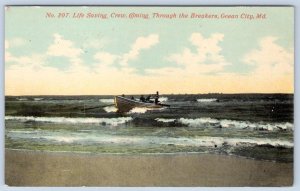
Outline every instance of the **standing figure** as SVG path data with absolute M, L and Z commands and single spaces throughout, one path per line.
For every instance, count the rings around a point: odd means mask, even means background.
M 158 104 L 159 102 L 159 92 L 157 90 L 155 97 L 155 104 Z

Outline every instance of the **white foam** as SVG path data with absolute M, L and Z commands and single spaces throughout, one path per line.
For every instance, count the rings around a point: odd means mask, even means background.
M 28 131 L 8 131 L 7 137 L 17 139 L 15 138 L 29 139 L 41 141 L 53 141 L 67 143 L 71 143 L 75 142 L 82 143 L 90 143 L 90 142 L 106 144 L 113 144 L 136 145 L 149 145 L 153 144 L 160 145 L 165 145 L 192 146 L 215 147 L 219 147 L 224 145 L 228 145 L 233 147 L 246 146 L 268 145 L 276 147 L 292 148 L 294 147 L 294 143 L 290 141 L 286 140 L 271 138 L 239 138 L 217 137 L 202 136 L 200 137 L 166 137 L 149 136 L 145 137 L 141 136 L 133 136 L 111 135 L 107 135 L 91 133 L 87 135 L 86 133 L 82 132 L 68 132 L 55 132 L 48 130 L 44 131 L 33 131 L 32 133 L 28 133 Z
M 200 98 L 202 99 L 197 99 L 197 102 L 214 102 L 218 100 L 215 98 Z
M 165 102 L 168 101 L 168 97 L 159 97 L 159 101 L 161 102 Z
M 45 99 L 43 98 L 34 98 L 34 101 L 39 101 Z
M 160 118 L 156 118 L 155 120 L 159 122 L 162 122 L 167 123 L 176 121 L 176 119 L 172 119 Z
M 31 135 L 16 133 L 18 134 L 8 134 L 9 137 L 14 139 L 18 138 L 35 140 L 42 141 L 40 140 L 47 141 L 51 141 L 63 143 L 79 143 L 83 144 L 86 143 L 90 144 L 91 142 L 101 144 L 127 144 L 125 145 L 132 144 L 143 144 L 145 143 L 145 139 L 141 137 L 122 136 L 114 135 L 113 136 L 109 135 L 90 134 L 88 135 L 81 133 L 72 133 L 67 135 L 65 131 L 64 134 L 56 134 L 50 131 L 44 131 L 44 132 L 40 134 Z
M 27 101 L 29 99 L 27 98 L 15 98 L 19 101 Z
M 133 119 L 131 117 L 127 117 L 109 118 L 76 118 L 56 117 L 43 117 L 23 116 L 5 116 L 5 120 L 16 120 L 24 122 L 29 121 L 43 122 L 56 123 L 71 123 L 76 124 L 80 123 L 93 124 L 97 124 L 104 123 L 109 125 L 116 126 L 125 123 Z
M 53 141 L 68 143 L 72 143 L 76 141 L 78 141 L 81 139 L 77 137 L 63 136 L 50 136 L 46 137 L 43 137 L 50 140 L 55 140 Z
M 189 138 L 165 138 L 151 139 L 152 143 L 161 144 L 171 144 L 185 146 L 198 146 L 211 147 L 215 147 L 215 146 L 219 147 L 225 144 L 232 146 L 253 145 L 251 146 L 258 145 L 270 145 L 276 147 L 293 148 L 294 144 L 292 142 L 285 140 L 272 139 L 262 138 L 255 138 L 247 139 L 237 138 L 215 137 L 209 137 L 203 136 L 205 137 Z
M 293 142 L 292 142 L 285 140 L 274 139 L 260 138 L 243 139 L 241 138 L 232 138 L 230 139 L 224 139 L 224 144 L 225 142 L 228 144 L 232 146 L 238 146 L 244 144 L 262 145 L 270 145 L 276 147 L 280 147 L 291 148 L 294 146 Z
M 112 113 L 117 112 L 117 108 L 114 106 L 108 106 L 103 108 L 107 113 L 111 113 L 114 112 Z
M 140 107 L 136 107 L 132 109 L 127 113 L 131 114 L 136 113 L 146 113 L 147 111 L 156 110 L 161 110 L 165 108 L 152 108 Z
M 194 127 L 208 123 L 213 124 L 218 123 L 220 122 L 216 119 L 208 118 L 200 118 L 192 119 L 184 118 L 180 118 L 179 121 L 183 124 Z
M 100 102 L 105 103 L 114 103 L 114 99 L 108 98 L 110 99 L 99 99 Z
M 273 123 L 259 122 L 258 123 L 246 121 L 229 120 L 225 119 L 220 120 L 211 118 L 197 118 L 193 119 L 185 118 L 180 118 L 179 120 L 182 124 L 187 125 L 193 127 L 205 127 L 206 124 L 213 125 L 218 127 L 227 128 L 250 129 L 257 130 L 266 130 L 270 131 L 279 130 L 289 130 L 293 131 L 293 124 L 288 122 L 277 123 Z

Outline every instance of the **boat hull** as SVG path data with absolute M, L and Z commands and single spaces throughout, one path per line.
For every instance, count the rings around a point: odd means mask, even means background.
M 134 100 L 119 96 L 115 96 L 114 103 L 115 101 L 115 105 L 118 109 L 118 112 L 127 112 L 136 107 L 149 108 L 160 108 L 164 107 L 163 105 L 159 104 L 143 102 L 138 101 Z

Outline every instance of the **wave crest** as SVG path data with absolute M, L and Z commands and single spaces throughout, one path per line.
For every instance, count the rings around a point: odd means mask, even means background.
M 292 123 L 286 122 L 269 123 L 263 122 L 258 122 L 240 121 L 224 119 L 217 119 L 211 118 L 207 117 L 209 118 L 193 118 L 195 119 L 189 118 L 170 119 L 166 118 L 156 118 L 155 120 L 158 122 L 168 123 L 172 122 L 176 122 L 192 127 L 207 127 L 228 128 L 247 129 L 258 130 L 275 131 L 280 130 L 284 130 L 293 131 L 294 127 Z
M 108 113 L 113 113 L 117 112 L 118 109 L 114 106 L 109 106 L 102 108 Z
M 114 99 L 110 98 L 106 99 L 99 99 L 100 102 L 105 103 L 114 103 Z
M 213 98 L 200 98 L 202 99 L 197 99 L 197 102 L 214 102 L 218 100 L 219 99 Z
M 23 116 L 5 116 L 5 120 L 15 120 L 24 122 L 29 121 L 41 122 L 56 123 L 63 123 L 82 124 L 105 124 L 115 126 L 131 121 L 132 119 L 131 117 L 127 117 L 109 118 L 76 118 L 56 117 L 43 117 Z

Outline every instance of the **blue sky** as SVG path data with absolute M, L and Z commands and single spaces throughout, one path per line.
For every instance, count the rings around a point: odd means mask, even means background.
M 293 92 L 293 72 L 294 38 L 293 7 L 288 7 L 7 7 L 5 15 L 5 47 L 6 95 L 57 94 L 107 94 L 134 93 L 146 93 L 158 90 L 167 93 L 199 93 L 220 92 L 224 93 L 275 92 Z M 111 13 L 131 14 L 129 13 L 147 14 L 151 17 L 156 12 L 161 14 L 186 13 L 226 15 L 256 15 L 261 13 L 266 14 L 267 19 L 181 19 L 177 18 L 173 19 L 154 18 L 148 19 L 111 18 Z M 107 14 L 109 19 L 89 18 L 58 18 L 58 13 L 80 13 Z M 57 16 L 53 18 L 45 17 L 50 12 Z

